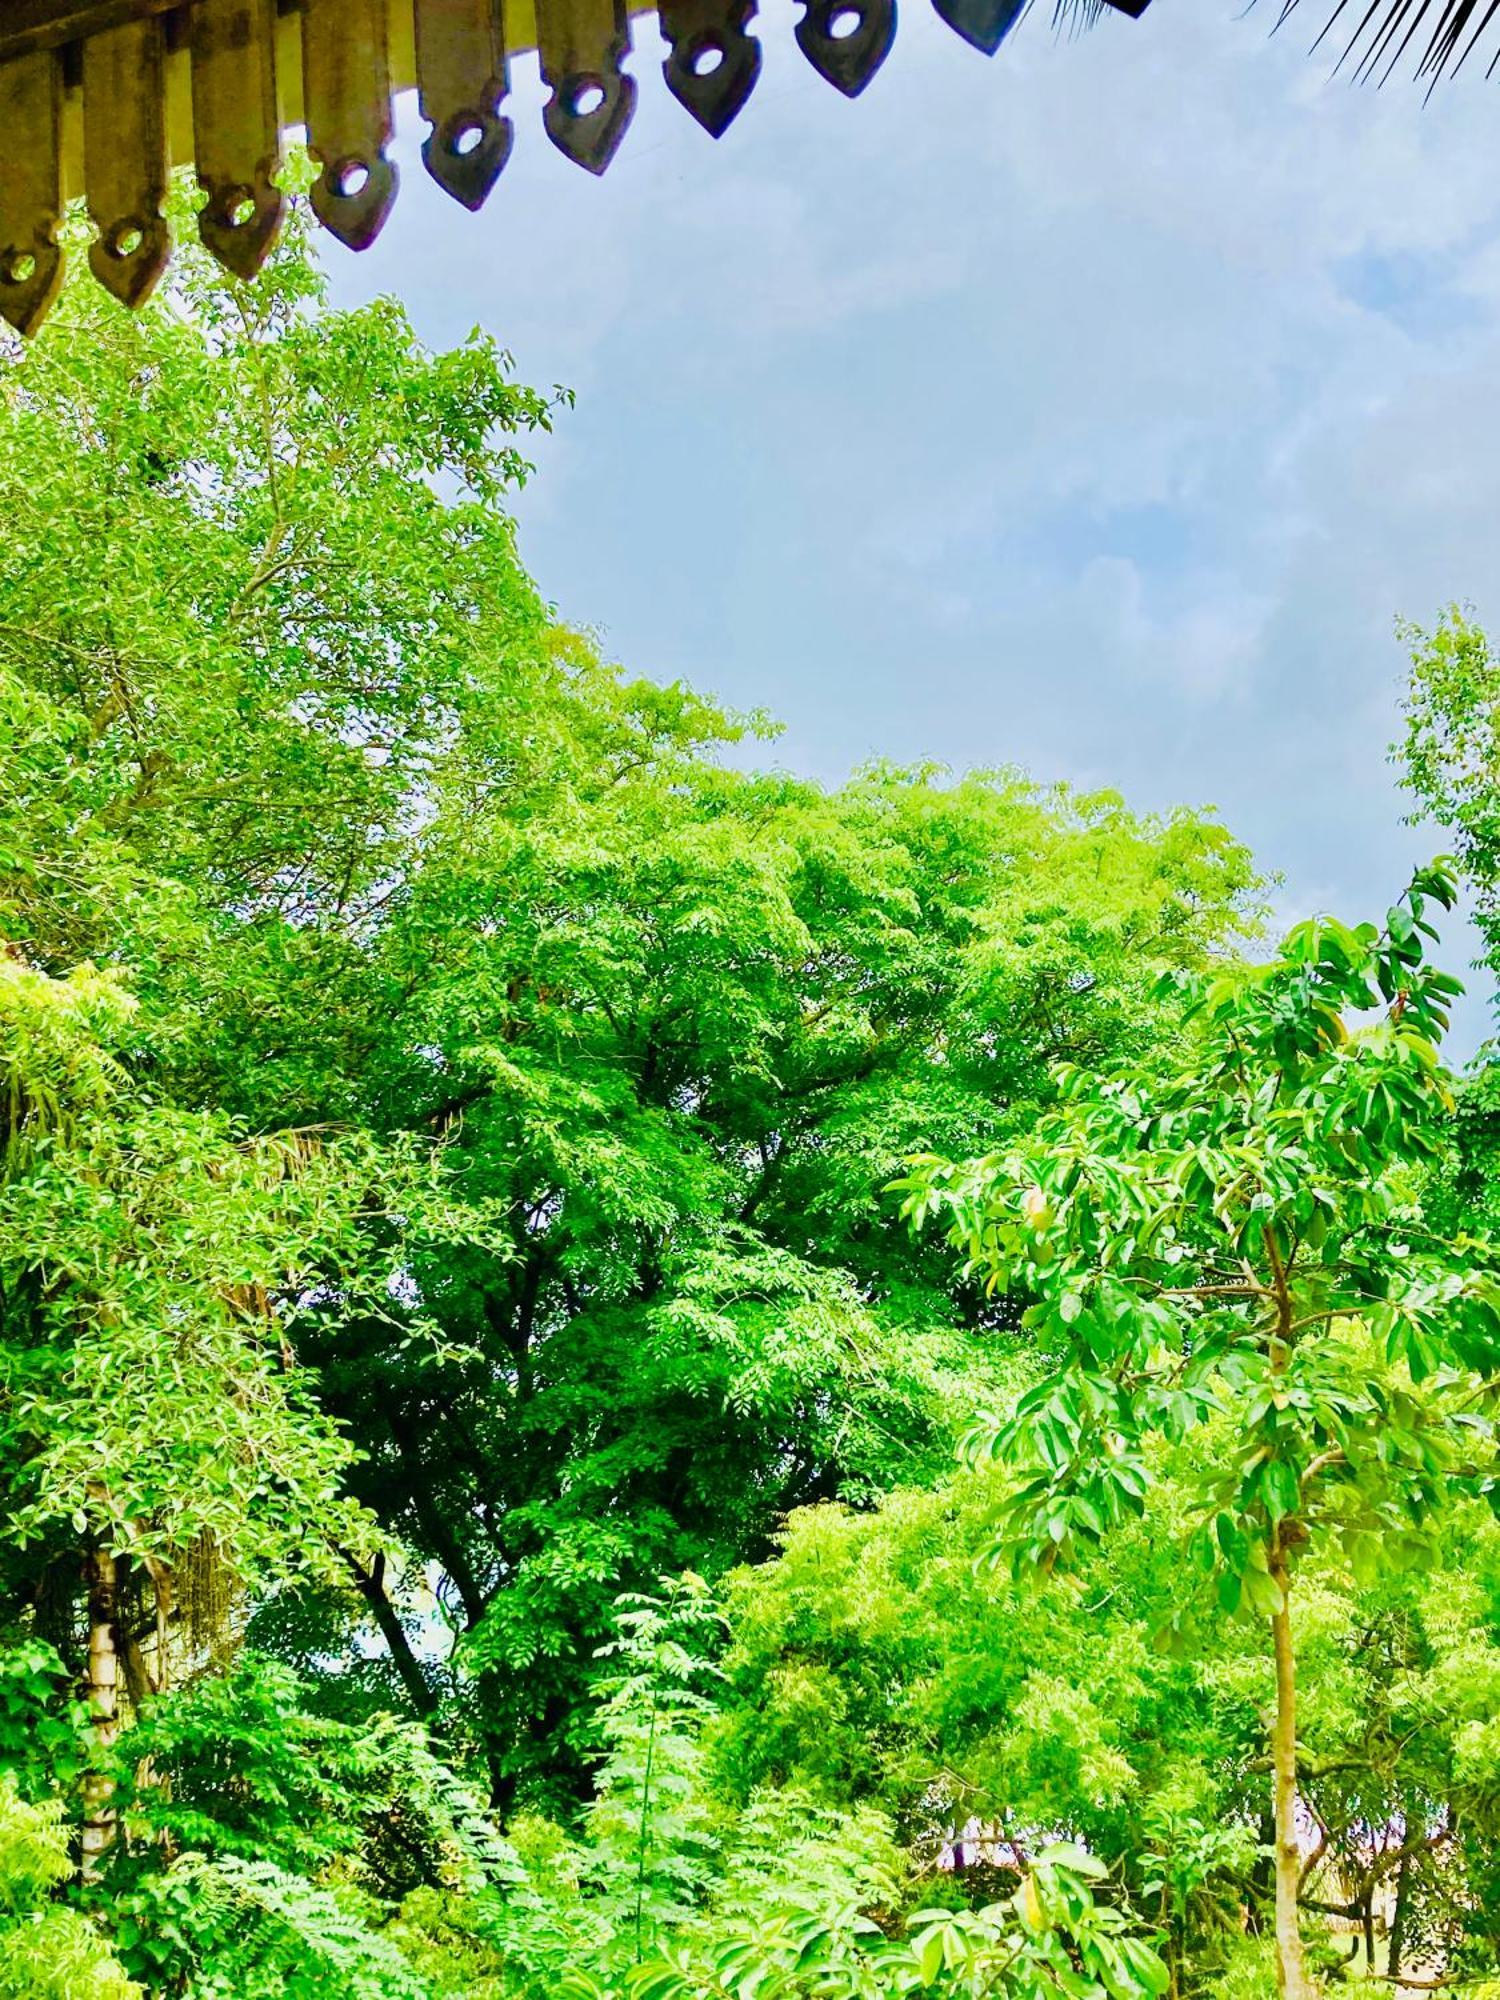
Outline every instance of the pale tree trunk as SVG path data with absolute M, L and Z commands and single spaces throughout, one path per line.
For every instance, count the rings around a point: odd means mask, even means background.
M 101 1766 L 106 1763 L 118 1735 L 119 1654 L 116 1557 L 105 1551 L 96 1551 L 87 1556 L 85 1568 L 88 1625 L 87 1696 L 97 1754 Z M 102 1858 L 115 1837 L 114 1781 L 101 1769 L 87 1773 L 83 1785 L 83 1823 L 81 1845 L 81 1874 L 84 1881 L 98 1880 Z
M 1272 1737 L 1276 1962 L 1278 1990 L 1284 2000 L 1316 2000 L 1316 1990 L 1306 1970 L 1298 1907 L 1302 1859 L 1297 1836 L 1296 1705 L 1295 1660 L 1290 1610 L 1290 1578 L 1284 1558 L 1278 1550 L 1270 1563 L 1270 1574 L 1280 1593 L 1280 1608 L 1271 1618 L 1276 1677 L 1276 1706 Z

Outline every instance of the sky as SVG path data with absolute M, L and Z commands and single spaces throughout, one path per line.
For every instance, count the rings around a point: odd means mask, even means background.
M 534 58 L 513 65 L 514 156 L 480 216 L 460 211 L 424 175 L 410 105 L 397 144 L 403 191 L 382 239 L 360 258 L 328 246 L 336 298 L 399 291 L 424 339 L 450 345 L 479 323 L 512 351 L 521 380 L 575 391 L 518 506 L 523 554 L 548 597 L 633 672 L 686 680 L 738 707 L 767 707 L 786 725 L 773 761 L 833 783 L 868 758 L 1025 767 L 1039 778 L 1121 790 L 1133 806 L 1214 805 L 1279 881 L 1277 912 L 1377 916 L 1438 835 L 1409 827 L 1389 760 L 1405 664 L 1396 619 L 1430 622 L 1454 599 L 1500 618 L 1495 572 L 1500 521 L 1500 82 L 1358 88 L 1332 78 L 1311 8 L 1273 36 L 1271 2 L 1155 0 L 1139 23 L 1113 14 L 1083 37 L 1055 39 L 1040 6 L 990 61 L 909 0 L 890 57 L 862 98 L 849 103 L 813 74 L 794 43 L 791 0 L 762 10 L 763 78 L 736 125 L 715 144 L 667 94 L 651 20 L 635 23 L 639 109 L 608 174 L 595 181 L 546 142 Z M 1486 1032 L 1486 1001 L 1476 993 L 1458 1027 L 1461 1052 Z

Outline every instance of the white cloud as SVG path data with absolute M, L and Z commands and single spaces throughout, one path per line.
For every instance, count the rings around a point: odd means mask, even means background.
M 458 214 L 427 186 L 409 141 L 398 215 L 368 261 L 338 264 L 346 295 L 395 285 L 435 339 L 485 320 L 517 353 L 523 376 L 581 392 L 522 508 L 527 545 L 545 586 L 575 620 L 601 624 L 636 669 L 686 676 L 787 716 L 785 754 L 833 775 L 871 752 L 1001 761 L 1122 786 L 1147 803 L 1214 798 L 1287 880 L 1288 906 L 1380 904 L 1423 837 L 1404 831 L 1385 758 L 1402 664 L 1391 622 L 1466 595 L 1499 611 L 1494 528 L 1500 505 L 1500 190 L 1493 173 L 1494 94 L 1477 75 L 1424 98 L 1416 86 L 1353 90 L 1304 53 L 1314 14 L 1269 38 L 1270 9 L 1156 7 L 1069 44 L 1051 42 L 1037 13 L 989 65 L 917 6 L 904 15 L 886 71 L 851 105 L 811 75 L 793 44 L 791 0 L 764 14 L 765 75 L 739 124 L 715 147 L 669 99 L 645 37 L 633 61 L 642 107 L 608 176 L 596 184 L 545 145 L 534 73 L 518 69 L 516 155 L 484 216 Z

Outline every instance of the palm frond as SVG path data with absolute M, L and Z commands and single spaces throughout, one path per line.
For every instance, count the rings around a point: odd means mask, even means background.
M 1052 0 L 1052 25 L 1054 32 L 1076 34 L 1092 28 L 1110 8 L 1107 0 Z
M 1484 41 L 1500 9 L 1500 0 L 1351 0 L 1339 0 L 1331 16 L 1312 44 L 1315 51 L 1331 41 L 1338 50 L 1333 71 L 1349 73 L 1357 80 L 1383 83 L 1410 58 L 1416 77 L 1432 84 L 1457 74 Z M 1285 26 L 1303 0 L 1282 0 L 1277 27 Z M 1500 61 L 1499 46 L 1487 62 L 1486 75 L 1492 75 Z
M 1409 59 L 1416 77 L 1430 85 L 1457 74 L 1484 44 L 1500 15 L 1500 0 L 1335 0 L 1333 11 L 1311 45 L 1313 53 L 1330 44 L 1335 49 L 1334 74 L 1348 74 L 1360 82 L 1384 83 Z M 1092 27 L 1105 13 L 1116 10 L 1138 18 L 1149 0 L 1052 0 L 1053 30 L 1071 35 Z M 1305 5 L 1307 0 L 1280 0 L 1275 30 L 1282 29 Z M 1484 73 L 1492 77 L 1500 66 L 1500 38 L 1498 34 Z

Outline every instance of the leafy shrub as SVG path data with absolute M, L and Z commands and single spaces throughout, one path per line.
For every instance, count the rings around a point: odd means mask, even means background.
M 59 1804 L 34 1805 L 22 1799 L 11 1776 L 0 1773 L 0 2000 L 140 2000 L 140 1989 L 126 1976 L 94 1924 L 78 1911 L 48 1903 L 51 1891 L 71 1874 L 67 1837 Z

